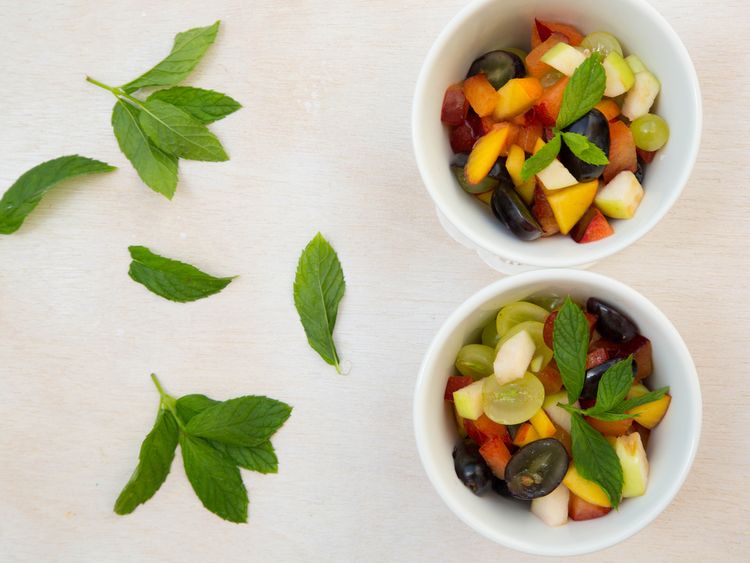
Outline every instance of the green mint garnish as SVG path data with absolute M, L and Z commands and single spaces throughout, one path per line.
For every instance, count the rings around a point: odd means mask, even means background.
M 589 324 L 580 308 L 568 296 L 554 319 L 553 332 L 553 338 L 554 356 L 568 395 L 570 406 L 578 400 L 584 384 L 586 359 L 589 343 Z

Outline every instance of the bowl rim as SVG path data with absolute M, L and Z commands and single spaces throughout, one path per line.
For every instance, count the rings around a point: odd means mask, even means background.
M 420 461 L 433 487 L 452 512 L 468 526 L 488 539 L 510 548 L 533 555 L 558 556 L 569 556 L 586 554 L 610 547 L 632 536 L 647 526 L 672 502 L 684 483 L 690 471 L 696 455 L 700 439 L 702 423 L 702 400 L 697 370 L 686 344 L 675 327 L 658 307 L 639 292 L 624 283 L 604 275 L 583 270 L 563 269 L 542 269 L 523 273 L 501 279 L 477 291 L 456 308 L 443 323 L 427 349 L 420 367 L 415 387 L 412 413 L 414 434 Z M 648 309 L 662 329 L 671 336 L 678 347 L 675 351 L 685 358 L 690 371 L 684 374 L 690 391 L 686 399 L 694 416 L 685 429 L 690 435 L 689 451 L 684 463 L 667 488 L 661 491 L 661 496 L 646 509 L 640 516 L 614 529 L 612 534 L 581 544 L 580 548 L 559 548 L 535 545 L 533 541 L 504 534 L 502 530 L 489 527 L 476 517 L 441 486 L 437 474 L 436 464 L 430 455 L 424 438 L 428 433 L 424 414 L 432 405 L 423 392 L 434 371 L 434 359 L 440 349 L 458 325 L 471 315 L 476 314 L 479 307 L 487 301 L 516 289 L 539 282 L 550 283 L 575 283 L 585 285 L 610 285 L 613 292 L 638 302 L 641 307 Z
M 543 257 L 530 257 L 504 245 L 501 238 L 495 237 L 485 239 L 477 236 L 473 228 L 460 218 L 454 208 L 446 203 L 430 178 L 428 159 L 419 126 L 424 117 L 423 105 L 419 102 L 432 93 L 427 91 L 427 74 L 438 62 L 438 56 L 444 46 L 466 20 L 496 0 L 474 0 L 458 12 L 442 30 L 432 45 L 421 67 L 413 95 L 411 124 L 412 132 L 412 144 L 418 169 L 423 183 L 437 208 L 460 233 L 480 249 L 504 260 L 541 268 L 555 268 L 576 267 L 604 259 L 617 253 L 638 241 L 653 229 L 670 210 L 682 193 L 692 173 L 700 147 L 703 127 L 703 113 L 700 86 L 694 65 L 685 45 L 666 19 L 646 0 L 616 0 L 645 10 L 659 27 L 661 32 L 673 46 L 679 64 L 687 69 L 691 92 L 695 100 L 694 116 L 696 132 L 684 161 L 684 166 L 679 167 L 673 186 L 665 198 L 663 204 L 648 218 L 640 229 L 628 238 L 615 235 L 601 245 L 590 245 L 580 252 L 574 252 L 571 257 L 566 258 L 566 253 L 553 254 Z

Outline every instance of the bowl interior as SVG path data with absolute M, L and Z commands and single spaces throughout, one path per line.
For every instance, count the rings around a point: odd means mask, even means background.
M 470 5 L 446 27 L 428 55 L 418 82 L 414 101 L 413 132 L 416 157 L 424 182 L 439 209 L 456 228 L 478 246 L 495 255 L 535 266 L 562 267 L 583 264 L 601 259 L 627 246 L 651 229 L 673 204 L 687 181 L 698 149 L 701 126 L 701 107 L 698 83 L 693 66 L 682 43 L 667 22 L 645 0 L 621 0 L 604 2 L 592 0 L 507 0 L 503 1 L 481 0 Z M 448 132 L 439 119 L 443 95 L 446 87 L 463 79 L 473 59 L 490 50 L 505 47 L 529 48 L 531 23 L 534 17 L 571 23 L 585 33 L 602 30 L 612 32 L 621 42 L 626 54 L 637 54 L 662 82 L 662 88 L 654 110 L 667 120 L 671 130 L 670 140 L 647 169 L 643 184 L 646 194 L 634 219 L 614 221 L 615 236 L 581 246 L 568 237 L 556 236 L 529 243 L 516 239 L 492 216 L 487 206 L 462 191 L 451 174 L 448 165 L 453 155 L 448 142 Z
M 417 385 L 414 410 L 416 438 L 424 466 L 433 484 L 451 509 L 469 525 L 490 539 L 519 550 L 544 555 L 570 555 L 598 550 L 622 540 L 645 526 L 663 510 L 677 492 L 687 474 L 696 450 L 700 431 L 701 415 L 700 391 L 693 362 L 680 336 L 668 320 L 647 300 L 629 287 L 602 276 L 588 272 L 561 270 L 554 272 L 548 270 L 522 274 L 495 283 L 477 294 L 459 308 L 445 324 L 434 340 L 425 358 Z M 528 507 L 493 494 L 477 497 L 461 484 L 453 469 L 452 449 L 458 438 L 453 416 L 443 397 L 446 379 L 456 373 L 453 364 L 458 350 L 465 344 L 476 340 L 480 330 L 504 304 L 541 292 L 553 291 L 582 301 L 591 296 L 599 297 L 626 311 L 637 323 L 641 332 L 653 341 L 654 374 L 645 381 L 651 389 L 669 384 L 672 401 L 667 415 L 651 435 L 648 446 L 650 469 L 648 489 L 644 496 L 625 500 L 619 509 L 599 519 L 574 523 L 551 529 L 530 513 Z

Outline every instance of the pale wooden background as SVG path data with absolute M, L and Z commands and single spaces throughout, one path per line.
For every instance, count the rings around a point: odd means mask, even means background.
M 499 276 L 442 232 L 414 164 L 410 143 L 410 102 L 418 70 L 431 42 L 465 1 L 450 0 L 146 2 L 65 1 L 21 2 L 1 0 L 2 106 L 0 190 L 33 164 L 74 151 L 121 166 L 115 174 L 65 185 L 48 196 L 19 233 L 0 239 L 0 560 L 6 561 L 527 561 L 533 560 L 482 539 L 453 516 L 428 483 L 416 455 L 410 414 L 413 386 L 422 354 L 441 321 L 465 298 Z M 691 349 L 701 377 L 705 411 L 703 437 L 693 471 L 675 502 L 650 527 L 618 546 L 578 561 L 740 561 L 748 551 L 749 456 L 748 265 L 748 109 L 750 82 L 747 34 L 750 12 L 745 1 L 654 0 L 688 46 L 702 82 L 706 126 L 698 164 L 681 200 L 654 231 L 633 247 L 593 268 L 643 291 L 673 320 Z M 201 508 L 176 460 L 172 474 L 153 500 L 126 518 L 111 513 L 113 501 L 132 470 L 139 444 L 151 424 L 158 399 L 147 375 L 155 370 L 174 394 L 203 392 L 217 398 L 262 392 L 294 404 L 294 415 L 274 440 L 281 460 L 279 475 L 244 474 L 251 498 L 249 526 L 228 525 Z M 245 109 L 214 126 L 233 159 L 224 164 L 182 163 L 177 195 L 171 203 L 145 188 L 118 150 L 109 125 L 112 97 L 82 81 L 87 72 L 106 82 L 123 83 L 165 55 L 175 32 L 219 19 L 224 20 L 218 41 L 189 82 L 226 91 L 244 103 Z M 337 248 L 349 282 L 336 333 L 340 354 L 353 364 L 349 376 L 338 376 L 308 348 L 292 304 L 291 287 L 298 252 L 319 229 Z M 221 295 L 187 306 L 156 298 L 127 278 L 128 244 L 143 244 L 217 274 L 241 276 Z

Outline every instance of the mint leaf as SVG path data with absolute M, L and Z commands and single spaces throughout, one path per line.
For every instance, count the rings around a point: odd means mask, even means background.
M 571 419 L 572 456 L 577 470 L 581 476 L 596 483 L 603 489 L 615 509 L 619 505 L 623 484 L 623 474 L 621 465 L 613 448 L 601 434 L 593 428 L 577 413 L 572 413 Z
M 213 25 L 200 28 L 194 28 L 177 34 L 170 54 L 148 71 L 121 87 L 127 94 L 148 86 L 171 86 L 179 83 L 192 71 L 204 55 L 207 49 L 214 42 L 221 21 L 217 21 Z
M 521 172 L 521 178 L 525 181 L 545 169 L 557 156 L 561 147 L 561 138 L 558 132 L 554 137 L 532 156 L 524 162 Z
M 179 398 L 176 402 L 176 409 L 177 415 L 186 426 L 194 416 L 210 407 L 220 403 L 220 401 L 215 400 L 201 394 L 191 394 Z
M 168 103 L 156 99 L 143 102 L 139 120 L 143 129 L 156 146 L 168 153 L 184 159 L 203 161 L 225 161 L 229 159 L 218 138 L 209 131 L 207 127 L 184 111 Z
M 197 414 L 187 423 L 186 429 L 190 434 L 230 445 L 245 446 L 255 446 L 269 439 L 284 423 L 290 416 L 292 408 L 288 405 L 282 402 L 262 396 L 244 396 L 216 404 Z
M 299 259 L 293 289 L 295 306 L 311 347 L 329 364 L 335 366 L 337 372 L 341 373 L 337 351 L 333 339 L 333 335 L 339 304 L 345 293 L 345 282 L 342 268 L 335 250 L 319 232 L 306 246 Z
M 12 234 L 19 229 L 27 217 L 39 203 L 44 195 L 53 187 L 60 182 L 80 175 L 107 172 L 116 168 L 100 161 L 77 155 L 70 155 L 61 157 L 41 163 L 22 174 L 4 194 L 0 200 L 0 234 Z
M 209 444 L 206 440 L 181 432 L 179 438 L 185 471 L 194 491 L 203 504 L 205 508 L 226 520 L 237 523 L 247 522 L 248 496 L 238 468 L 235 464 Z
M 643 405 L 660 399 L 669 392 L 669 387 L 666 386 L 637 397 L 625 400 L 618 404 L 614 409 L 615 412 L 622 413 L 635 407 Z M 632 417 L 632 414 L 627 416 Z
M 140 246 L 130 246 L 129 250 L 133 261 L 130 265 L 129 274 L 133 280 L 143 285 L 152 292 L 167 299 L 178 302 L 190 302 L 218 293 L 228 285 L 234 278 L 230 277 L 217 278 L 203 272 L 191 265 L 154 254 L 147 248 Z
M 614 421 L 625 420 L 629 419 L 634 418 L 633 415 L 613 412 L 596 412 L 598 411 L 588 412 L 593 410 L 593 406 L 592 409 L 579 410 L 578 412 L 583 415 L 598 419 L 604 421 Z
M 173 196 L 176 188 L 178 176 L 178 158 L 164 152 L 153 144 L 141 127 L 139 121 L 140 110 L 119 98 L 113 109 L 112 118 L 112 127 L 120 149 L 129 160 L 144 183 L 156 192 L 162 194 L 170 200 Z
M 600 60 L 600 54 L 595 52 L 580 65 L 575 70 L 564 90 L 561 107 L 557 119 L 556 125 L 558 129 L 563 129 L 571 124 L 590 111 L 602 99 L 606 84 L 606 75 Z
M 595 406 L 589 409 L 587 413 L 591 416 L 611 411 L 622 402 L 632 386 L 633 382 L 632 355 L 624 360 L 618 362 L 610 367 L 603 375 L 598 385 L 596 402 Z
M 590 141 L 586 136 L 571 132 L 562 133 L 564 141 L 573 154 L 584 162 L 594 165 L 604 165 L 609 164 L 609 160 L 602 150 L 595 144 Z
M 577 401 L 583 388 L 585 375 L 585 367 L 589 341 L 589 325 L 580 308 L 568 296 L 554 319 L 553 332 L 553 338 L 554 356 L 564 384 L 571 405 Z
M 171 413 L 160 406 L 154 426 L 142 443 L 139 454 L 139 462 L 130 479 L 116 500 L 114 511 L 121 515 L 132 513 L 138 505 L 144 503 L 151 498 L 165 481 L 170 469 L 177 445 L 179 432 L 177 422 Z
M 211 90 L 192 87 L 185 87 L 177 86 L 167 89 L 157 91 L 150 95 L 147 100 L 159 100 L 174 105 L 204 124 L 208 124 L 221 119 L 241 108 L 241 104 L 225 94 Z

